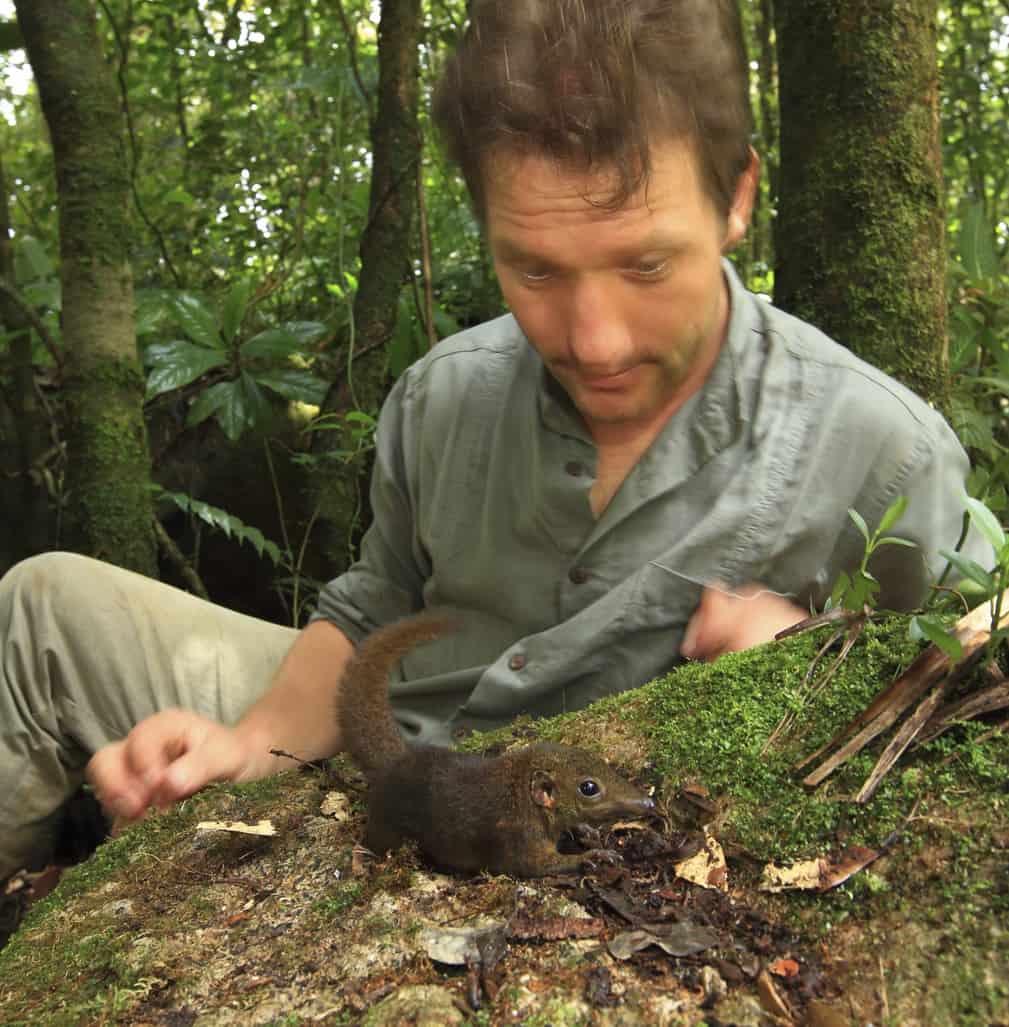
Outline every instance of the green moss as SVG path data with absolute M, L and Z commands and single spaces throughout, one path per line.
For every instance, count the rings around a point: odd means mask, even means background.
M 946 794 L 957 780 L 997 787 L 1009 766 L 1009 747 L 1003 738 L 978 746 L 970 741 L 977 732 L 970 726 L 925 747 L 914 757 L 913 774 L 889 773 L 872 801 L 864 806 L 849 801 L 873 768 L 880 750 L 878 746 L 862 752 L 811 794 L 803 788 L 793 765 L 822 746 L 913 658 L 917 647 L 908 640 L 904 618 L 870 626 L 829 686 L 812 701 L 804 703 L 801 687 L 810 662 L 823 636 L 812 635 L 722 658 L 714 664 L 688 665 L 645 689 L 641 711 L 658 767 L 668 782 L 694 779 L 727 804 L 721 829 L 743 847 L 768 858 L 810 856 L 830 849 L 843 834 L 844 843 L 877 846 L 904 821 L 915 801 L 922 796 Z M 797 712 L 798 729 L 765 752 L 765 743 L 785 713 Z M 942 761 L 951 751 L 963 755 L 954 764 Z

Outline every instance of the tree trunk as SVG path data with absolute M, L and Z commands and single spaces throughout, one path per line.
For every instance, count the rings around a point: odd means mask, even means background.
M 156 552 L 149 490 L 150 466 L 142 410 L 144 383 L 137 356 L 133 316 L 132 275 L 129 261 L 128 174 L 124 143 L 124 123 L 114 79 L 104 59 L 91 0 L 16 0 L 16 8 L 54 148 L 58 196 L 64 341 L 67 353 L 65 392 L 68 410 L 67 494 L 71 545 L 85 552 L 152 575 L 156 574 Z
M 353 309 L 353 337 L 349 344 L 348 379 L 331 389 L 323 408 L 329 411 L 361 410 L 369 413 L 378 410 L 386 392 L 386 346 L 396 327 L 400 292 L 412 273 L 413 221 L 416 204 L 416 177 L 421 145 L 418 124 L 420 0 L 382 0 L 378 47 L 379 77 L 377 113 L 370 128 L 373 158 L 368 220 L 360 244 L 361 269 Z M 351 558 L 352 539 L 358 533 L 361 505 L 359 498 L 365 468 L 352 464 L 337 471 L 328 482 L 320 482 L 323 546 L 331 574 L 347 566 Z M 324 443 L 347 447 L 339 432 L 324 432 Z
M 5 503 L 0 505 L 0 577 L 14 562 L 49 548 L 52 522 L 46 491 L 42 486 L 39 466 L 46 443 L 45 420 L 37 397 L 32 355 L 31 331 L 27 316 L 6 290 L 0 289 L 0 323 L 8 336 L 7 361 L 10 385 L 3 396 L 5 410 L 0 411 L 0 422 L 6 430 L 0 431 L 0 472 L 18 482 L 18 487 L 8 486 Z M 15 286 L 15 273 L 8 205 L 9 192 L 3 163 L 0 158 L 0 276 L 12 290 Z
M 938 117 L 938 84 L 935 0 L 775 0 L 780 76 L 781 156 L 776 291 L 778 305 L 812 322 L 943 409 L 948 404 L 944 223 Z

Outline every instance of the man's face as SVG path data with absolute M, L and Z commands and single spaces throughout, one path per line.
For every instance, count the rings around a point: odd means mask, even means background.
M 613 212 L 599 206 L 610 194 L 611 179 L 605 174 L 578 174 L 542 156 L 498 153 L 486 184 L 486 222 L 490 249 L 505 298 L 529 340 L 580 411 L 597 442 L 620 438 L 663 421 L 704 382 L 720 351 L 728 320 L 728 294 L 720 263 L 722 253 L 741 239 L 748 221 L 755 169 L 744 175 L 729 219 L 720 214 L 702 185 L 693 153 L 687 143 L 671 142 L 656 148 L 648 185 Z

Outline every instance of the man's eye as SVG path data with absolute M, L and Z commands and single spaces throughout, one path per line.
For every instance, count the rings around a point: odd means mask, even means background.
M 663 260 L 655 262 L 642 262 L 631 269 L 632 273 L 639 278 L 648 279 L 661 277 L 668 267 L 668 261 Z
M 552 277 L 550 271 L 534 270 L 525 270 L 521 272 L 523 280 L 532 283 L 539 283 L 547 281 Z

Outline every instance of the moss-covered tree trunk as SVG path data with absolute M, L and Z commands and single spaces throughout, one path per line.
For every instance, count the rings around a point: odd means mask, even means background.
M 371 128 L 373 158 L 368 221 L 360 243 L 361 270 L 353 310 L 353 336 L 346 365 L 351 369 L 348 377 L 332 387 L 324 405 L 330 413 L 356 409 L 373 412 L 379 408 L 386 390 L 386 346 L 396 327 L 400 292 L 412 273 L 413 222 L 416 205 L 416 176 L 421 144 L 418 123 L 420 0 L 382 0 L 378 47 L 379 80 L 377 109 Z M 360 512 L 361 467 L 352 465 L 320 482 L 325 552 L 331 573 L 346 567 Z M 336 433 L 322 433 L 326 444 L 347 445 Z
M 67 436 L 68 543 L 83 551 L 151 575 L 156 574 L 156 553 L 149 491 L 150 467 L 142 410 L 144 384 L 137 355 L 134 326 L 128 207 L 129 183 L 124 144 L 124 121 L 113 75 L 103 56 L 92 0 L 16 0 L 17 14 L 52 139 L 58 190 L 63 328 L 67 357 L 65 392 L 69 418 Z
M 818 325 L 864 358 L 891 373 L 941 408 L 947 404 L 945 265 L 941 162 L 939 141 L 936 0 L 775 0 L 780 76 L 781 161 L 775 298 L 782 307 Z

